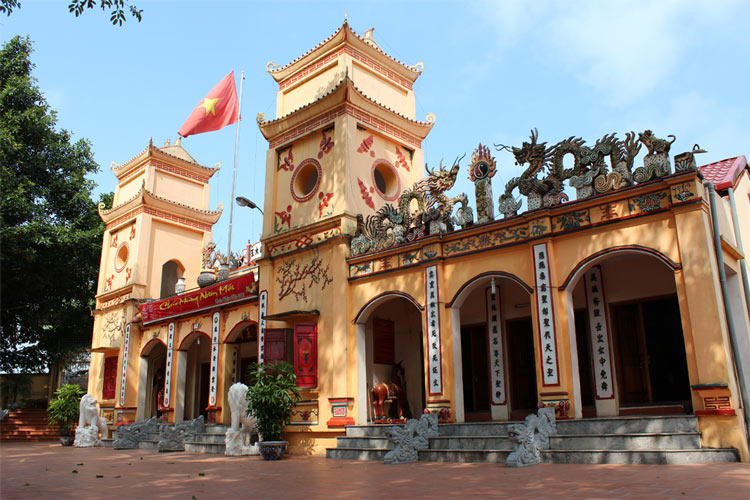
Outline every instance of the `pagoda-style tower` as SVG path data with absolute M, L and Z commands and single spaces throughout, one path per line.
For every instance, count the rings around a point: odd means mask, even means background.
M 88 392 L 97 399 L 108 417 L 108 411 L 135 406 L 135 401 L 125 401 L 123 383 L 135 387 L 138 381 L 126 375 L 122 360 L 130 365 L 131 373 L 136 373 L 140 336 L 133 320 L 138 312 L 137 301 L 144 299 L 156 299 L 174 294 L 176 282 L 182 277 L 190 287 L 194 285 L 201 268 L 201 249 L 211 238 L 212 225 L 219 219 L 222 209 L 221 204 L 216 211 L 209 210 L 209 179 L 219 170 L 198 164 L 181 145 L 179 139 L 173 146 L 168 143 L 160 149 L 151 143 L 144 151 L 121 166 L 113 163 L 112 169 L 118 179 L 112 208 L 107 209 L 100 203 L 99 213 L 106 226 L 103 241 L 97 292 Z M 128 398 L 135 397 L 136 390 L 128 390 Z
M 388 204 L 396 205 L 402 193 L 424 177 L 424 159 L 421 147 L 435 120 L 416 121 L 413 84 L 422 72 L 422 65 L 407 66 L 384 53 L 372 39 L 372 29 L 361 38 L 345 22 L 332 36 L 283 68 L 269 62 L 267 70 L 278 84 L 277 119 L 270 120 L 258 115 L 259 129 L 269 142 L 266 163 L 266 182 L 260 275 L 259 362 L 294 358 L 299 385 L 307 390 L 302 394 L 319 420 L 308 430 L 318 432 L 339 432 L 343 424 L 354 423 L 352 411 L 356 382 L 355 346 L 350 334 L 348 268 L 348 239 L 356 230 L 358 214 L 370 215 Z

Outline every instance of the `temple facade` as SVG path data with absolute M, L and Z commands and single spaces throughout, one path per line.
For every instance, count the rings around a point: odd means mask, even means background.
M 736 447 L 745 461 L 749 456 L 741 388 L 750 384 L 750 324 L 743 240 L 750 245 L 750 169 L 742 156 L 697 168 L 698 148 L 671 157 L 671 140 L 658 138 L 650 131 L 607 136 L 590 142 L 573 138 L 548 145 L 535 129 L 521 147 L 502 147 L 514 153 L 519 174 L 493 195 L 496 160 L 491 149 L 479 144 L 466 162 L 428 168 L 420 145 L 435 124 L 434 116 L 416 119 L 413 84 L 424 68 L 402 64 L 382 51 L 369 35 L 358 36 L 346 23 L 329 38 L 285 67 L 268 64 L 267 71 L 278 85 L 276 119 L 256 118 L 268 144 L 261 257 L 220 254 L 211 243 L 211 229 L 223 210 L 208 208 L 209 179 L 216 170 L 201 165 L 179 144 L 149 147 L 125 164 L 112 167 L 119 181 L 112 208 L 99 207 L 105 225 L 88 388 L 112 426 L 158 416 L 173 423 L 203 415 L 211 423 L 229 423 L 227 392 L 232 383 L 242 381 L 250 363 L 292 362 L 303 394 L 287 432 L 293 453 L 322 453 L 348 425 L 400 421 L 430 410 L 447 422 L 520 420 L 542 405 L 554 407 L 557 418 L 574 419 L 628 415 L 696 414 L 704 447 Z M 466 194 L 449 194 L 458 175 L 467 175 L 475 187 L 473 207 Z M 574 169 L 562 168 L 565 156 L 572 156 Z

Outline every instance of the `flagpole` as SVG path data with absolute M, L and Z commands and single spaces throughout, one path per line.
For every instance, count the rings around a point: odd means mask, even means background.
M 241 71 L 240 88 L 239 94 L 238 113 L 235 144 L 233 173 L 230 203 L 229 233 L 228 238 L 227 264 L 231 261 L 232 226 L 233 220 L 233 212 L 235 193 L 235 186 L 239 135 L 240 129 L 242 96 L 243 84 L 245 77 L 244 72 Z

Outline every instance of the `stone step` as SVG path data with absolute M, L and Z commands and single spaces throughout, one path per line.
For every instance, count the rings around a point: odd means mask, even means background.
M 110 438 L 104 439 L 104 438 L 100 440 L 101 442 L 101 447 L 108 448 L 112 448 L 114 439 Z
M 209 434 L 216 434 L 225 435 L 226 431 L 229 427 L 222 425 L 206 425 L 204 429 L 204 433 Z
M 442 436 L 429 438 L 429 450 L 512 450 L 512 444 L 508 439 L 508 435 L 500 435 L 498 436 Z
M 675 450 L 693 450 L 701 448 L 700 439 L 700 434 L 696 432 L 685 432 L 683 433 L 642 433 L 620 434 L 608 434 L 590 435 L 586 434 L 574 435 L 558 435 L 550 436 L 550 449 L 555 450 L 652 450 L 656 449 Z
M 507 422 L 477 422 L 465 423 L 439 424 L 438 428 L 440 436 L 469 436 L 473 437 L 484 436 L 508 436 L 508 427 L 515 424 L 521 424 L 523 421 L 509 421 Z
M 393 449 L 395 445 L 389 442 L 389 440 L 385 437 L 376 437 L 363 437 L 337 437 L 337 447 L 357 449 L 380 449 L 384 450 Z
M 402 425 L 363 425 L 359 426 L 346 426 L 346 437 L 386 437 L 385 430 L 389 428 L 402 427 Z
M 739 453 L 734 449 L 701 449 L 683 450 L 654 449 L 650 450 L 546 450 L 542 452 L 542 461 L 546 463 L 569 464 L 689 464 L 739 462 Z
M 431 462 L 491 462 L 504 463 L 511 450 L 506 449 L 429 449 L 419 451 L 419 460 Z
M 366 460 L 383 461 L 387 450 L 377 449 L 337 448 L 326 448 L 326 457 L 333 459 L 358 460 Z
M 185 442 L 184 444 L 186 452 L 194 452 L 215 454 L 219 454 L 223 455 L 225 452 L 225 446 L 223 442 L 219 443 L 196 442 Z
M 557 420 L 557 434 L 617 434 L 640 433 L 666 433 L 697 432 L 697 418 L 693 416 L 682 416 L 637 417 L 593 418 L 574 420 Z
M 198 443 L 217 444 L 225 444 L 225 434 L 209 433 L 196 433 L 192 442 Z

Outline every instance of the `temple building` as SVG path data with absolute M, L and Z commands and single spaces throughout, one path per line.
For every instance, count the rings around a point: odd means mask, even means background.
M 432 411 L 444 422 L 521 420 L 542 405 L 554 407 L 557 419 L 683 414 L 696 416 L 703 447 L 736 448 L 745 462 L 750 458 L 741 392 L 750 384 L 750 328 L 747 273 L 741 241 L 750 244 L 750 169 L 744 155 L 698 168 L 700 148 L 670 156 L 671 139 L 661 139 L 649 131 L 546 143 L 535 129 L 523 145 L 505 148 L 515 155 L 518 177 L 491 189 L 497 166 L 493 150 L 480 144 L 465 163 L 428 168 L 421 145 L 435 124 L 434 116 L 416 118 L 413 85 L 424 67 L 405 65 L 383 52 L 369 34 L 358 36 L 346 23 L 327 39 L 283 68 L 270 63 L 266 70 L 278 85 L 276 119 L 258 115 L 258 127 L 268 142 L 261 256 L 223 255 L 215 250 L 210 231 L 223 212 L 209 207 L 209 180 L 216 170 L 199 164 L 179 143 L 149 147 L 113 170 L 119 181 L 112 208 L 99 207 L 106 226 L 96 301 L 89 388 L 111 426 L 123 425 L 155 416 L 172 423 L 203 416 L 209 424 L 229 423 L 228 388 L 242 379 L 250 363 L 292 362 L 303 394 L 286 434 L 295 453 L 323 453 L 351 425 L 398 421 Z M 474 183 L 476 204 L 472 207 L 466 194 L 448 194 L 460 174 Z M 399 394 L 380 394 L 383 382 L 397 384 Z M 572 156 L 574 168 L 563 168 L 563 158 Z

